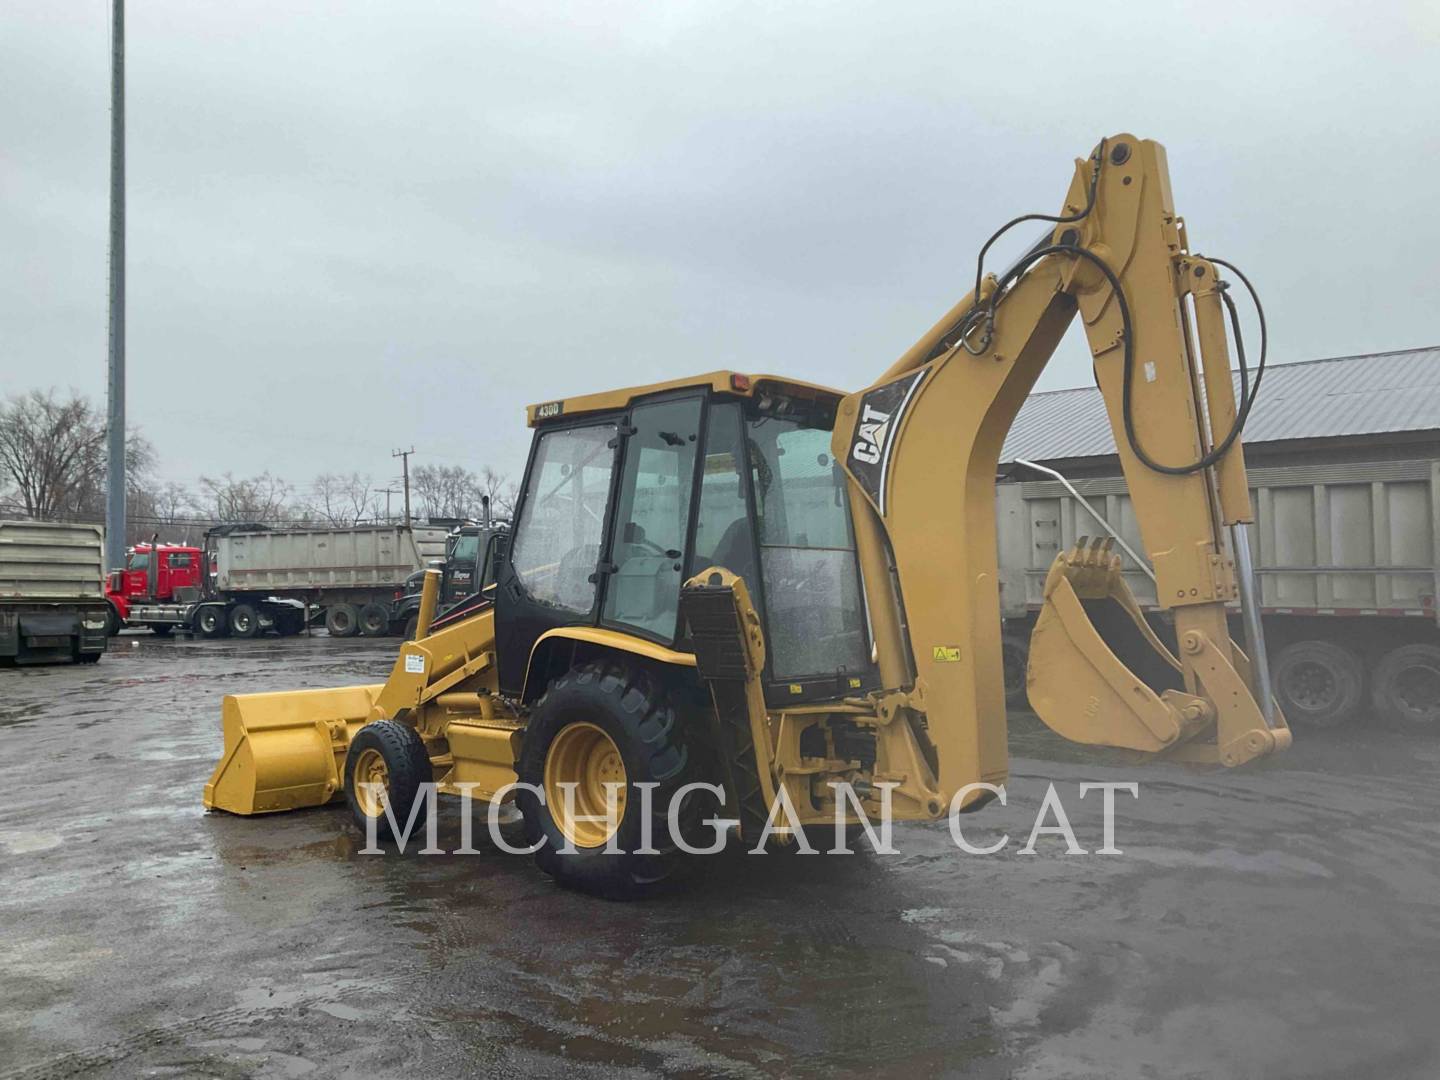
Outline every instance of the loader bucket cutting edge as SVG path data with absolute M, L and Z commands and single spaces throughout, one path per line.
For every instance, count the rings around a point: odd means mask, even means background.
M 376 685 L 225 696 L 222 706 L 223 754 L 203 792 L 204 807 L 244 815 L 275 812 L 325 804 L 341 792 L 344 757 L 354 732 L 377 714 L 375 702 L 384 685 Z

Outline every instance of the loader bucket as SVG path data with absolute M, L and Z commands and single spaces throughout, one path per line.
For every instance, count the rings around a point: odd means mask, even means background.
M 1031 706 L 1046 724 L 1069 741 L 1155 753 L 1173 746 L 1200 732 L 1208 716 L 1192 696 L 1168 689 L 1157 692 L 1119 659 L 1094 626 L 1081 600 L 1114 599 L 1138 633 L 1138 640 L 1172 671 L 1179 672 L 1180 663 L 1151 630 L 1121 573 L 1121 563 L 1107 540 L 1087 544 L 1084 537 L 1075 548 L 1060 555 L 1050 569 L 1044 588 L 1044 603 L 1032 636 L 1026 685 Z
M 224 696 L 222 707 L 224 751 L 204 792 L 204 806 L 246 816 L 325 804 L 341 792 L 344 759 L 352 734 L 377 714 L 373 705 L 382 685 Z

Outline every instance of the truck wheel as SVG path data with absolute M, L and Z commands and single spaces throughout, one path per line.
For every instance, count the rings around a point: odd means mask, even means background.
M 152 633 L 156 636 L 163 637 L 169 637 L 172 633 L 175 625 L 167 623 L 158 623 L 151 626 Z
M 359 631 L 359 619 L 357 610 L 354 605 L 345 603 L 330 606 L 326 609 L 325 620 L 325 625 L 330 636 L 345 638 L 354 636 Z
M 1364 670 L 1360 658 L 1348 648 L 1324 640 L 1307 640 L 1291 644 L 1280 650 L 1273 663 L 1272 680 L 1283 711 L 1288 720 L 1316 728 L 1333 727 L 1353 717 L 1361 707 L 1364 694 Z
M 194 618 L 194 628 L 201 637 L 207 639 L 216 639 L 226 637 L 229 629 L 224 609 L 213 604 L 199 609 Z
M 117 609 L 113 606 L 107 606 L 106 623 L 106 633 L 107 637 L 113 637 L 117 635 L 123 627 L 124 623 L 119 614 Z
M 1028 707 L 1027 678 L 1029 645 L 1027 641 L 1018 635 L 1004 634 L 1001 641 L 1004 676 L 1005 703 L 1012 707 Z
M 373 603 L 368 603 L 359 611 L 358 622 L 360 633 L 368 637 L 385 636 L 389 629 L 389 616 L 387 610 L 379 604 Z
M 403 636 L 406 641 L 415 641 L 418 628 L 418 612 L 409 616 L 405 625 Z
M 1440 646 L 1418 643 L 1397 647 L 1384 656 L 1375 672 L 1372 699 L 1375 710 L 1385 720 L 1405 730 L 1431 732 L 1440 730 Z
M 253 605 L 242 603 L 231 609 L 229 616 L 229 625 L 232 636 L 239 638 L 253 638 L 259 633 L 260 625 L 257 611 Z
M 597 661 L 570 671 L 553 682 L 534 708 L 525 734 L 517 770 L 520 779 L 544 792 L 543 802 L 532 790 L 521 789 L 516 796 L 529 845 L 541 842 L 534 855 L 538 867 L 562 885 L 612 899 L 631 899 L 652 890 L 674 871 L 679 853 L 669 833 L 667 816 L 671 795 L 687 780 L 690 760 L 673 707 L 662 685 L 645 671 L 612 661 Z M 624 785 L 616 791 L 615 854 L 604 850 L 613 833 L 605 823 L 581 820 L 584 816 L 605 816 L 607 804 L 607 783 Z M 637 854 L 643 846 L 643 804 L 637 783 L 658 784 L 651 792 L 651 847 L 658 854 Z M 565 802 L 565 784 L 575 784 L 570 813 Z
M 404 830 L 414 811 L 415 816 L 410 835 L 423 828 L 428 809 L 422 786 L 433 781 L 433 771 L 423 741 L 414 728 L 394 720 L 381 720 L 363 726 L 352 740 L 346 757 L 344 783 L 347 802 L 358 828 L 368 835 L 369 822 L 375 820 L 379 838 L 395 839 L 385 808 L 388 803 L 399 829 Z M 422 798 L 419 808 L 415 809 L 416 798 Z

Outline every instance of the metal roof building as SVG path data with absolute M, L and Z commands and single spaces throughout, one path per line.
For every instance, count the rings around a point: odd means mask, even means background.
M 1417 443 L 1432 443 L 1435 454 L 1440 457 L 1440 346 L 1268 366 L 1244 434 L 1247 459 L 1274 460 L 1303 455 L 1323 439 L 1327 451 L 1355 450 L 1360 457 L 1373 457 L 1401 450 L 1414 455 Z M 1116 450 L 1100 391 L 1092 387 L 1033 394 L 1023 406 L 1007 438 L 1001 456 L 1002 467 L 1019 459 L 1114 468 Z

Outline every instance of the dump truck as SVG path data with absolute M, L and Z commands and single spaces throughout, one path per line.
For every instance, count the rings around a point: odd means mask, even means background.
M 432 527 L 374 526 L 280 530 L 251 525 L 223 525 L 208 531 L 202 547 L 149 543 L 135 546 L 128 554 L 126 568 L 111 573 L 107 589 L 112 633 L 126 626 L 147 627 L 161 636 L 183 628 L 205 638 L 250 638 L 269 631 L 285 636 L 300 632 L 314 619 L 321 618 L 332 637 L 400 633 L 405 618 L 398 610 L 407 577 L 444 552 L 445 529 Z
M 1076 164 L 1060 213 L 1016 219 L 1045 221 L 1043 234 L 1004 272 L 986 274 L 982 247 L 972 290 L 869 386 L 851 393 L 781 376 L 718 371 L 650 385 L 550 400 L 530 406 L 531 452 L 491 603 L 437 625 L 438 571 L 427 574 L 419 625 L 383 684 L 227 696 L 222 703 L 223 752 L 203 793 L 206 807 L 249 816 L 344 800 L 360 828 L 398 840 L 429 815 L 436 794 L 516 805 L 536 864 L 563 885 L 616 899 L 647 895 L 687 860 L 698 824 L 714 824 L 720 842 L 805 844 L 807 831 L 880 818 L 927 822 L 978 809 L 1000 794 L 1008 769 L 995 510 L 995 472 L 1006 431 L 1070 323 L 1084 324 L 1160 605 L 1174 617 L 1174 648 L 1149 631 L 1108 540 L 1080 542 L 1052 560 L 1029 650 L 1029 698 L 1038 717 L 1066 739 L 1233 768 L 1290 746 L 1290 729 L 1270 690 L 1246 529 L 1253 518 L 1240 435 L 1263 373 L 1267 345 L 1238 399 L 1230 383 L 1230 343 L 1246 369 L 1228 262 L 1194 253 L 1174 206 L 1163 147 L 1124 133 L 1104 140 Z M 1088 615 L 1101 601 L 1117 611 L 1160 673 L 1148 679 L 1118 659 Z M 1242 601 L 1245 647 L 1231 639 L 1226 605 Z
M 508 523 L 496 522 L 487 525 L 467 524 L 457 527 L 447 538 L 444 560 L 432 560 L 428 568 L 438 569 L 441 575 L 436 616 L 447 616 L 453 611 L 486 602 L 487 592 L 493 586 L 496 561 L 503 547 Z M 410 575 L 405 584 L 403 594 L 395 603 L 394 617 L 397 624 L 403 624 L 403 637 L 413 638 L 418 624 L 425 570 Z
M 104 592 L 104 558 L 103 529 L 96 525 L 21 520 L 0 522 L 0 662 L 26 664 L 63 661 L 97 662 L 106 649 L 106 607 Z
M 1257 519 L 1249 537 L 1276 693 L 1291 723 L 1325 728 L 1371 716 L 1401 730 L 1424 732 L 1440 729 L 1440 636 L 1435 599 L 1440 589 L 1440 444 L 1435 441 L 1433 410 L 1412 407 L 1395 416 L 1395 398 L 1409 391 L 1421 402 L 1428 400 L 1440 349 L 1421 349 L 1272 366 L 1273 397 L 1263 401 L 1247 431 L 1248 476 Z M 1022 412 L 1002 457 L 998 496 L 1000 577 L 1009 696 L 1019 703 L 1025 698 L 1025 642 L 1043 606 L 1043 584 L 1055 556 L 1085 534 L 1114 533 L 1128 584 L 1151 619 L 1160 612 L 1155 583 L 1139 552 L 1141 541 L 1119 464 L 1103 428 L 1103 402 L 1092 392 L 1073 390 L 1035 396 Z M 1343 388 L 1349 414 L 1339 421 L 1324 409 Z M 1058 431 L 1047 421 L 1061 408 L 1071 425 Z

